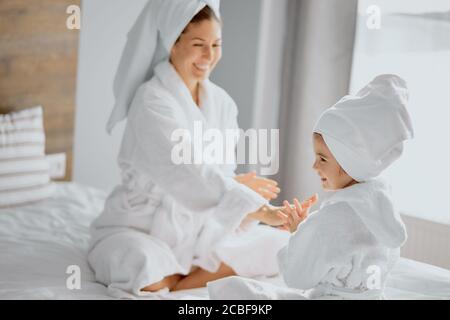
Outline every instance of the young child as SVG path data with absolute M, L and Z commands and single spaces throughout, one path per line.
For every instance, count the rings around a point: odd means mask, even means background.
M 407 238 L 405 226 L 394 206 L 387 181 L 378 176 L 402 154 L 404 141 L 414 137 L 410 118 L 405 107 L 408 97 L 408 93 L 405 81 L 396 75 L 382 75 L 377 77 L 354 96 L 346 96 L 322 114 L 314 129 L 313 138 L 315 157 L 313 168 L 321 179 L 323 188 L 332 194 L 322 203 L 320 209 L 307 217 L 310 206 L 318 199 L 314 198 L 300 205 L 296 199 L 294 209 L 286 201 L 283 211 L 289 218 L 285 226 L 293 233 L 288 244 L 278 254 L 280 271 L 287 286 L 293 289 L 308 290 L 306 296 L 302 290 L 301 297 L 313 298 L 376 299 L 382 298 L 386 278 L 399 257 L 399 250 Z M 236 279 L 231 279 L 228 283 L 228 288 L 238 289 L 240 298 L 295 298 L 301 291 L 285 290 L 256 283 L 253 279 L 243 283 Z M 223 283 L 216 286 L 209 285 L 212 298 L 227 298 Z M 220 286 L 222 296 L 215 294 Z

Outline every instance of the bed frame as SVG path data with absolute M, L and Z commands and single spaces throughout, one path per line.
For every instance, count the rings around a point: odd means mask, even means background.
M 401 250 L 401 254 L 403 257 L 423 262 L 445 268 L 450 270 L 450 226 L 402 214 L 403 221 L 406 225 L 408 233 L 408 240 Z

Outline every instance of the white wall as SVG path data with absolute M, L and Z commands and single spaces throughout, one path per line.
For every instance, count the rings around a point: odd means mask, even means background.
M 261 0 L 222 0 L 221 5 L 221 12 L 224 24 L 223 35 L 223 58 L 216 68 L 211 77 L 211 80 L 219 85 L 227 91 L 235 101 L 239 109 L 239 114 L 238 121 L 240 126 L 245 129 L 251 127 L 253 114 L 254 97 L 256 82 L 259 42 L 262 2 Z
M 355 93 L 377 75 L 385 73 L 397 74 L 407 81 L 409 93 L 409 100 L 407 106 L 414 129 L 414 139 L 406 142 L 402 156 L 385 170 L 384 174 L 391 184 L 397 207 L 403 212 L 411 216 L 439 223 L 450 225 L 450 202 L 442 200 L 448 198 L 448 178 L 450 175 L 450 166 L 441 164 L 450 164 L 450 148 L 444 146 L 448 145 L 448 127 L 450 96 L 449 90 L 450 76 L 450 21 L 438 18 L 432 19 L 443 7 L 439 1 L 424 7 L 421 1 L 401 1 L 404 7 L 394 6 L 402 15 L 413 10 L 419 16 L 395 15 L 386 15 L 382 17 L 380 30 L 371 30 L 366 27 L 366 15 L 359 15 L 358 28 L 353 63 L 351 87 L 351 93 Z M 372 4 L 382 5 L 385 1 L 365 0 L 360 2 L 361 9 Z M 389 13 L 390 6 L 380 8 Z M 448 1 L 446 7 L 450 13 L 450 5 Z M 433 13 L 428 19 L 423 18 Z
M 106 133 L 105 126 L 114 102 L 113 91 L 112 91 L 114 75 L 126 40 L 126 34 L 131 27 L 140 11 L 145 4 L 147 0 L 103 0 L 89 1 L 83 0 L 81 5 L 82 15 L 82 23 L 80 35 L 78 66 L 77 95 L 75 129 L 73 176 L 74 181 L 103 189 L 109 191 L 121 180 L 116 160 L 124 127 L 123 123 L 116 127 L 111 137 Z
M 115 128 L 112 136 L 108 136 L 104 129 L 114 102 L 112 89 L 114 76 L 126 38 L 126 34 L 147 0 L 105 0 L 87 1 L 83 0 L 81 8 L 83 17 L 80 36 L 74 154 L 73 181 L 110 191 L 121 180 L 116 160 L 124 127 L 123 123 Z M 261 0 L 223 0 L 221 12 L 225 23 L 223 32 L 224 44 L 224 52 L 223 59 L 214 72 L 211 79 L 230 93 L 238 105 L 240 112 L 238 121 L 243 128 L 251 126 L 252 111 L 254 98 L 261 4 Z

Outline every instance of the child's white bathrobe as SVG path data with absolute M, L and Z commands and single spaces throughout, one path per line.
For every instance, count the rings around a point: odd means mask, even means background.
M 333 298 L 356 299 L 373 299 L 382 298 L 385 283 L 390 271 L 399 257 L 399 249 L 406 239 L 406 229 L 392 202 L 388 184 L 379 177 L 336 191 L 322 203 L 320 210 L 313 213 L 301 224 L 291 238 L 288 245 L 279 252 L 279 265 L 284 281 L 289 288 L 273 287 L 269 285 L 256 285 L 254 281 L 250 281 L 237 277 L 219 280 L 208 285 L 211 298 L 218 299 L 238 298 L 242 299 L 269 298 Z M 237 287 L 239 292 L 236 297 Z
M 106 202 L 104 211 L 92 226 L 92 241 L 89 256 L 89 262 L 95 272 L 97 280 L 109 286 L 110 292 L 132 293 L 136 295 L 144 295 L 140 290 L 144 287 L 157 282 L 172 274 L 188 274 L 193 266 L 198 266 L 212 272 L 218 269 L 220 262 L 225 262 L 239 274 L 245 276 L 272 275 L 278 272 L 276 253 L 288 242 L 289 234 L 274 228 L 243 222 L 244 217 L 268 202 L 260 195 L 234 180 L 236 164 L 206 164 L 176 165 L 171 158 L 173 147 L 180 142 L 171 140 L 172 133 L 178 129 L 187 129 L 194 138 L 194 121 L 201 121 L 204 131 L 211 127 L 224 133 L 226 129 L 237 129 L 237 107 L 225 91 L 207 80 L 201 84 L 200 108 L 195 104 L 189 91 L 173 67 L 167 60 L 155 67 L 155 76 L 139 88 L 131 106 L 118 160 L 122 173 L 122 185 L 116 187 Z

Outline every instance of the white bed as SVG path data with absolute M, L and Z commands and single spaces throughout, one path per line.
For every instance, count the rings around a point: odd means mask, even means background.
M 98 190 L 73 183 L 54 183 L 55 192 L 52 198 L 36 204 L 12 209 L 0 209 L 0 299 L 113 299 L 108 294 L 105 286 L 94 281 L 94 275 L 86 260 L 86 251 L 89 239 L 89 224 L 101 212 L 106 194 Z M 386 292 L 387 299 L 450 299 L 450 271 L 433 266 L 402 258 L 391 275 Z M 161 298 L 167 299 L 208 299 L 207 288 L 202 288 L 167 294 Z M 70 265 L 78 265 L 81 270 L 81 289 L 68 290 L 66 281 L 70 275 L 65 272 Z M 277 283 L 281 279 L 268 279 L 268 281 Z

